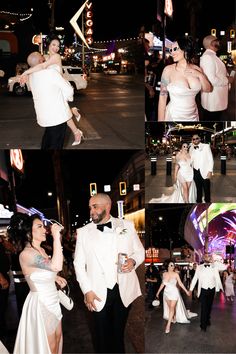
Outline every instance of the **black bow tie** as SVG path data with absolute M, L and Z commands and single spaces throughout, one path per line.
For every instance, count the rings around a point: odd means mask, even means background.
M 199 149 L 199 146 L 194 146 L 194 149 Z
M 204 264 L 204 267 L 210 267 L 210 264 Z
M 110 222 L 108 222 L 104 224 L 99 224 L 97 225 L 97 229 L 101 231 L 102 233 L 104 230 L 104 228 L 105 226 L 109 228 L 112 228 L 112 223 Z

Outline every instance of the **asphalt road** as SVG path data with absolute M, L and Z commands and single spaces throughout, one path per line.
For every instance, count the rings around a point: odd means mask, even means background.
M 142 75 L 138 76 L 112 75 L 105 75 L 102 73 L 91 73 L 87 89 L 79 92 L 74 95 L 74 101 L 71 106 L 76 106 L 81 109 L 82 117 L 79 123 L 79 127 L 84 133 L 85 138 L 81 144 L 75 147 L 71 146 L 73 139 L 73 135 L 68 128 L 64 146 L 65 149 L 144 149 L 144 91 Z M 31 92 L 25 97 L 16 97 L 8 92 L 6 87 L 0 88 L 0 149 L 18 148 L 33 149 L 39 149 L 43 132 L 43 129 L 37 125 Z

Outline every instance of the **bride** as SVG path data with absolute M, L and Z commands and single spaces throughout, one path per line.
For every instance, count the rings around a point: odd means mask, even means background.
M 191 294 L 185 287 L 180 279 L 179 274 L 174 271 L 175 266 L 174 262 L 170 259 L 164 261 L 163 265 L 166 271 L 163 274 L 163 280 L 157 292 L 156 297 L 158 300 L 159 295 L 164 287 L 163 298 L 163 317 L 167 322 L 165 330 L 166 334 L 170 332 L 171 323 L 190 323 L 189 318 L 197 315 L 186 310 L 184 303 L 177 285 L 184 290 L 188 297 Z
M 149 201 L 149 203 L 196 203 L 196 187 L 195 183 L 193 179 L 193 173 L 192 160 L 188 150 L 188 143 L 183 143 L 180 150 L 176 156 L 176 160 L 174 176 L 174 190 L 172 194 L 167 196 L 163 194 L 160 198 L 154 198 Z
M 53 254 L 51 260 L 41 246 L 41 243 L 46 240 L 46 230 L 40 218 L 37 214 L 28 217 L 28 219 L 22 218 L 23 213 L 16 213 L 11 217 L 8 233 L 11 240 L 17 248 L 23 249 L 20 255 L 20 264 L 26 280 L 30 288 L 30 291 L 25 301 L 18 329 L 13 354 L 28 354 L 32 353 L 43 354 L 62 354 L 62 327 L 61 322 L 62 316 L 57 289 L 55 283 L 56 282 L 63 287 L 66 283 L 65 279 L 57 276 L 57 272 L 61 271 L 63 263 L 63 256 L 60 237 L 61 226 L 54 224 L 50 227 L 53 239 Z
M 174 64 L 168 65 L 164 68 L 161 79 L 161 85 L 158 109 L 158 121 L 199 121 L 198 109 L 195 98 L 200 91 L 205 92 L 212 92 L 212 87 L 210 83 L 200 67 L 191 63 L 193 61 L 195 54 L 195 46 L 191 37 L 183 37 L 173 42 L 170 52 L 173 58 Z M 168 105 L 167 102 L 168 94 L 170 98 Z

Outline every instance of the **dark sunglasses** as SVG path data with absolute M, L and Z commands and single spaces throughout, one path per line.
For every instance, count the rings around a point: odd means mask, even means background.
M 201 138 L 194 138 L 191 140 L 196 141 L 194 140 L 199 140 Z
M 173 48 L 170 48 L 170 51 L 169 49 L 170 53 L 178 51 L 180 48 L 177 46 Z

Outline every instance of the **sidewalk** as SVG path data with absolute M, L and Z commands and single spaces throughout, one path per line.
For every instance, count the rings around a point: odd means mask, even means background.
M 211 180 L 211 190 L 212 202 L 236 202 L 236 159 L 234 158 L 226 161 L 226 175 L 221 175 L 221 165 L 220 158 L 215 158 L 214 165 L 214 174 Z M 172 176 L 167 176 L 166 173 L 166 157 L 158 157 L 156 165 L 156 175 L 151 177 L 151 164 L 150 159 L 147 159 L 145 163 L 145 202 L 148 203 L 153 198 L 159 198 L 163 194 L 168 195 L 172 193 L 173 189 L 171 188 L 173 184 L 172 180 L 174 173 L 174 162 L 172 162 Z
M 162 306 L 154 308 L 150 310 L 146 310 L 146 331 L 145 335 L 146 349 L 145 353 L 161 353 L 165 354 L 176 353 L 212 353 L 236 353 L 235 327 L 236 325 L 236 302 L 225 302 L 223 293 L 218 293 L 214 300 L 211 319 L 211 326 L 207 328 L 207 332 L 202 332 L 199 327 L 200 323 L 199 316 L 192 319 L 190 324 L 180 324 L 176 323 L 171 326 L 171 332 L 165 335 L 164 330 L 166 322 L 162 317 L 163 311 Z M 187 309 L 200 314 L 200 304 L 198 300 L 191 301 L 184 298 L 184 301 Z

